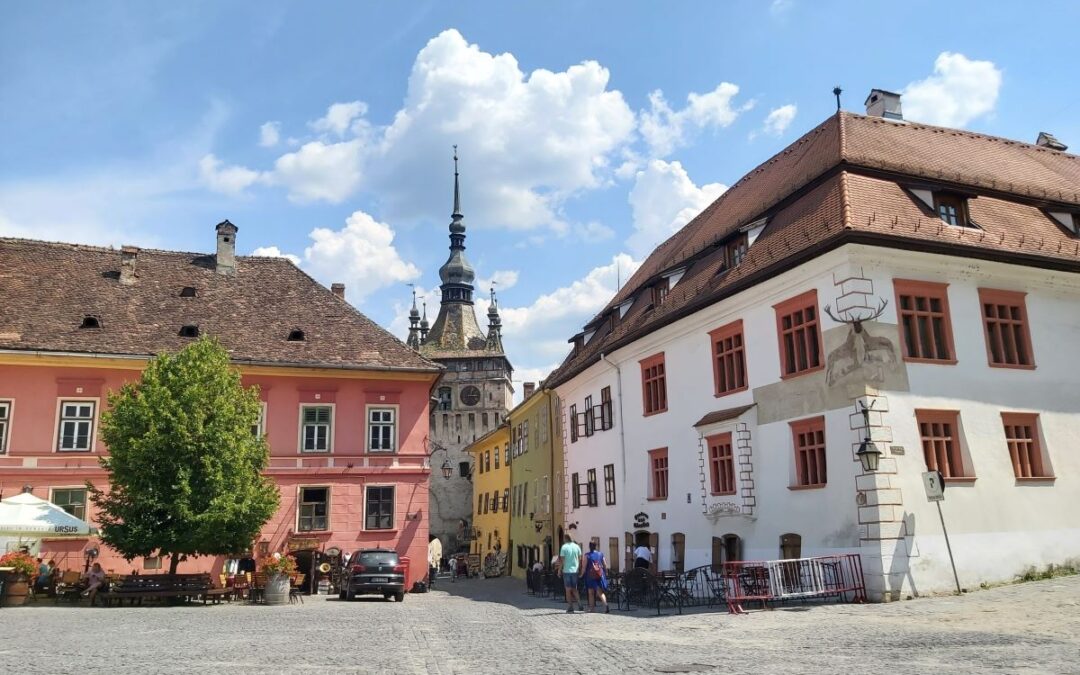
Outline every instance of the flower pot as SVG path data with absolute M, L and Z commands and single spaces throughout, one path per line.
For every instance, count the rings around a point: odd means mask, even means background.
M 279 573 L 268 576 L 264 593 L 264 602 L 268 605 L 276 605 L 285 604 L 289 601 L 290 579 L 288 575 Z
M 26 574 L 10 573 L 4 574 L 3 594 L 0 598 L 0 606 L 7 607 L 11 607 L 24 605 L 29 600 L 29 587 L 30 579 Z

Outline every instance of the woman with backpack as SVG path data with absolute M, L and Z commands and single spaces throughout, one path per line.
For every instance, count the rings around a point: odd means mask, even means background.
M 589 612 L 594 611 L 597 598 L 603 603 L 606 614 L 610 611 L 605 592 L 607 590 L 606 563 L 604 555 L 597 550 L 597 545 L 594 541 L 589 543 L 589 551 L 585 557 L 585 566 L 584 580 L 588 595 Z

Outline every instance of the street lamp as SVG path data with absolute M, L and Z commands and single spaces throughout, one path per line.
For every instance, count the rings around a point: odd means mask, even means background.
M 859 459 L 865 473 L 872 473 L 877 471 L 881 454 L 882 454 L 875 443 L 871 439 L 871 435 L 869 417 L 869 413 L 876 402 L 872 402 L 870 406 L 860 401 L 866 431 L 865 436 L 858 449 L 856 455 Z
M 450 459 L 446 459 L 441 467 L 443 477 L 448 480 L 452 477 L 453 473 L 453 468 L 449 460 Z

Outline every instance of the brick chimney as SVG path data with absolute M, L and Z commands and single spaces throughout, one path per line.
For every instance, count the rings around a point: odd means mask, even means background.
M 216 260 L 216 270 L 218 274 L 229 276 L 234 274 L 236 270 L 235 247 L 235 239 L 238 228 L 226 219 L 216 226 L 217 239 Z
M 901 101 L 901 95 L 897 93 L 879 89 L 872 89 L 865 102 L 867 116 L 881 117 L 886 119 L 897 120 L 903 120 Z
M 123 246 L 121 249 L 121 258 L 120 283 L 124 285 L 132 285 L 137 281 L 136 268 L 137 256 L 139 252 L 139 248 L 134 246 Z
M 523 385 L 523 400 L 526 400 L 532 396 L 535 392 L 536 388 L 536 383 L 532 382 L 525 382 Z
M 345 299 L 345 284 L 337 282 L 331 284 L 331 290 L 334 295 L 343 300 Z

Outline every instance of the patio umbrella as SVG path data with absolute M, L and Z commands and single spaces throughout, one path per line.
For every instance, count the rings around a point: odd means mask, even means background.
M 0 500 L 0 537 L 38 538 L 43 537 L 84 537 L 97 533 L 97 528 L 93 528 L 86 522 L 68 513 L 61 508 L 28 492 Z

